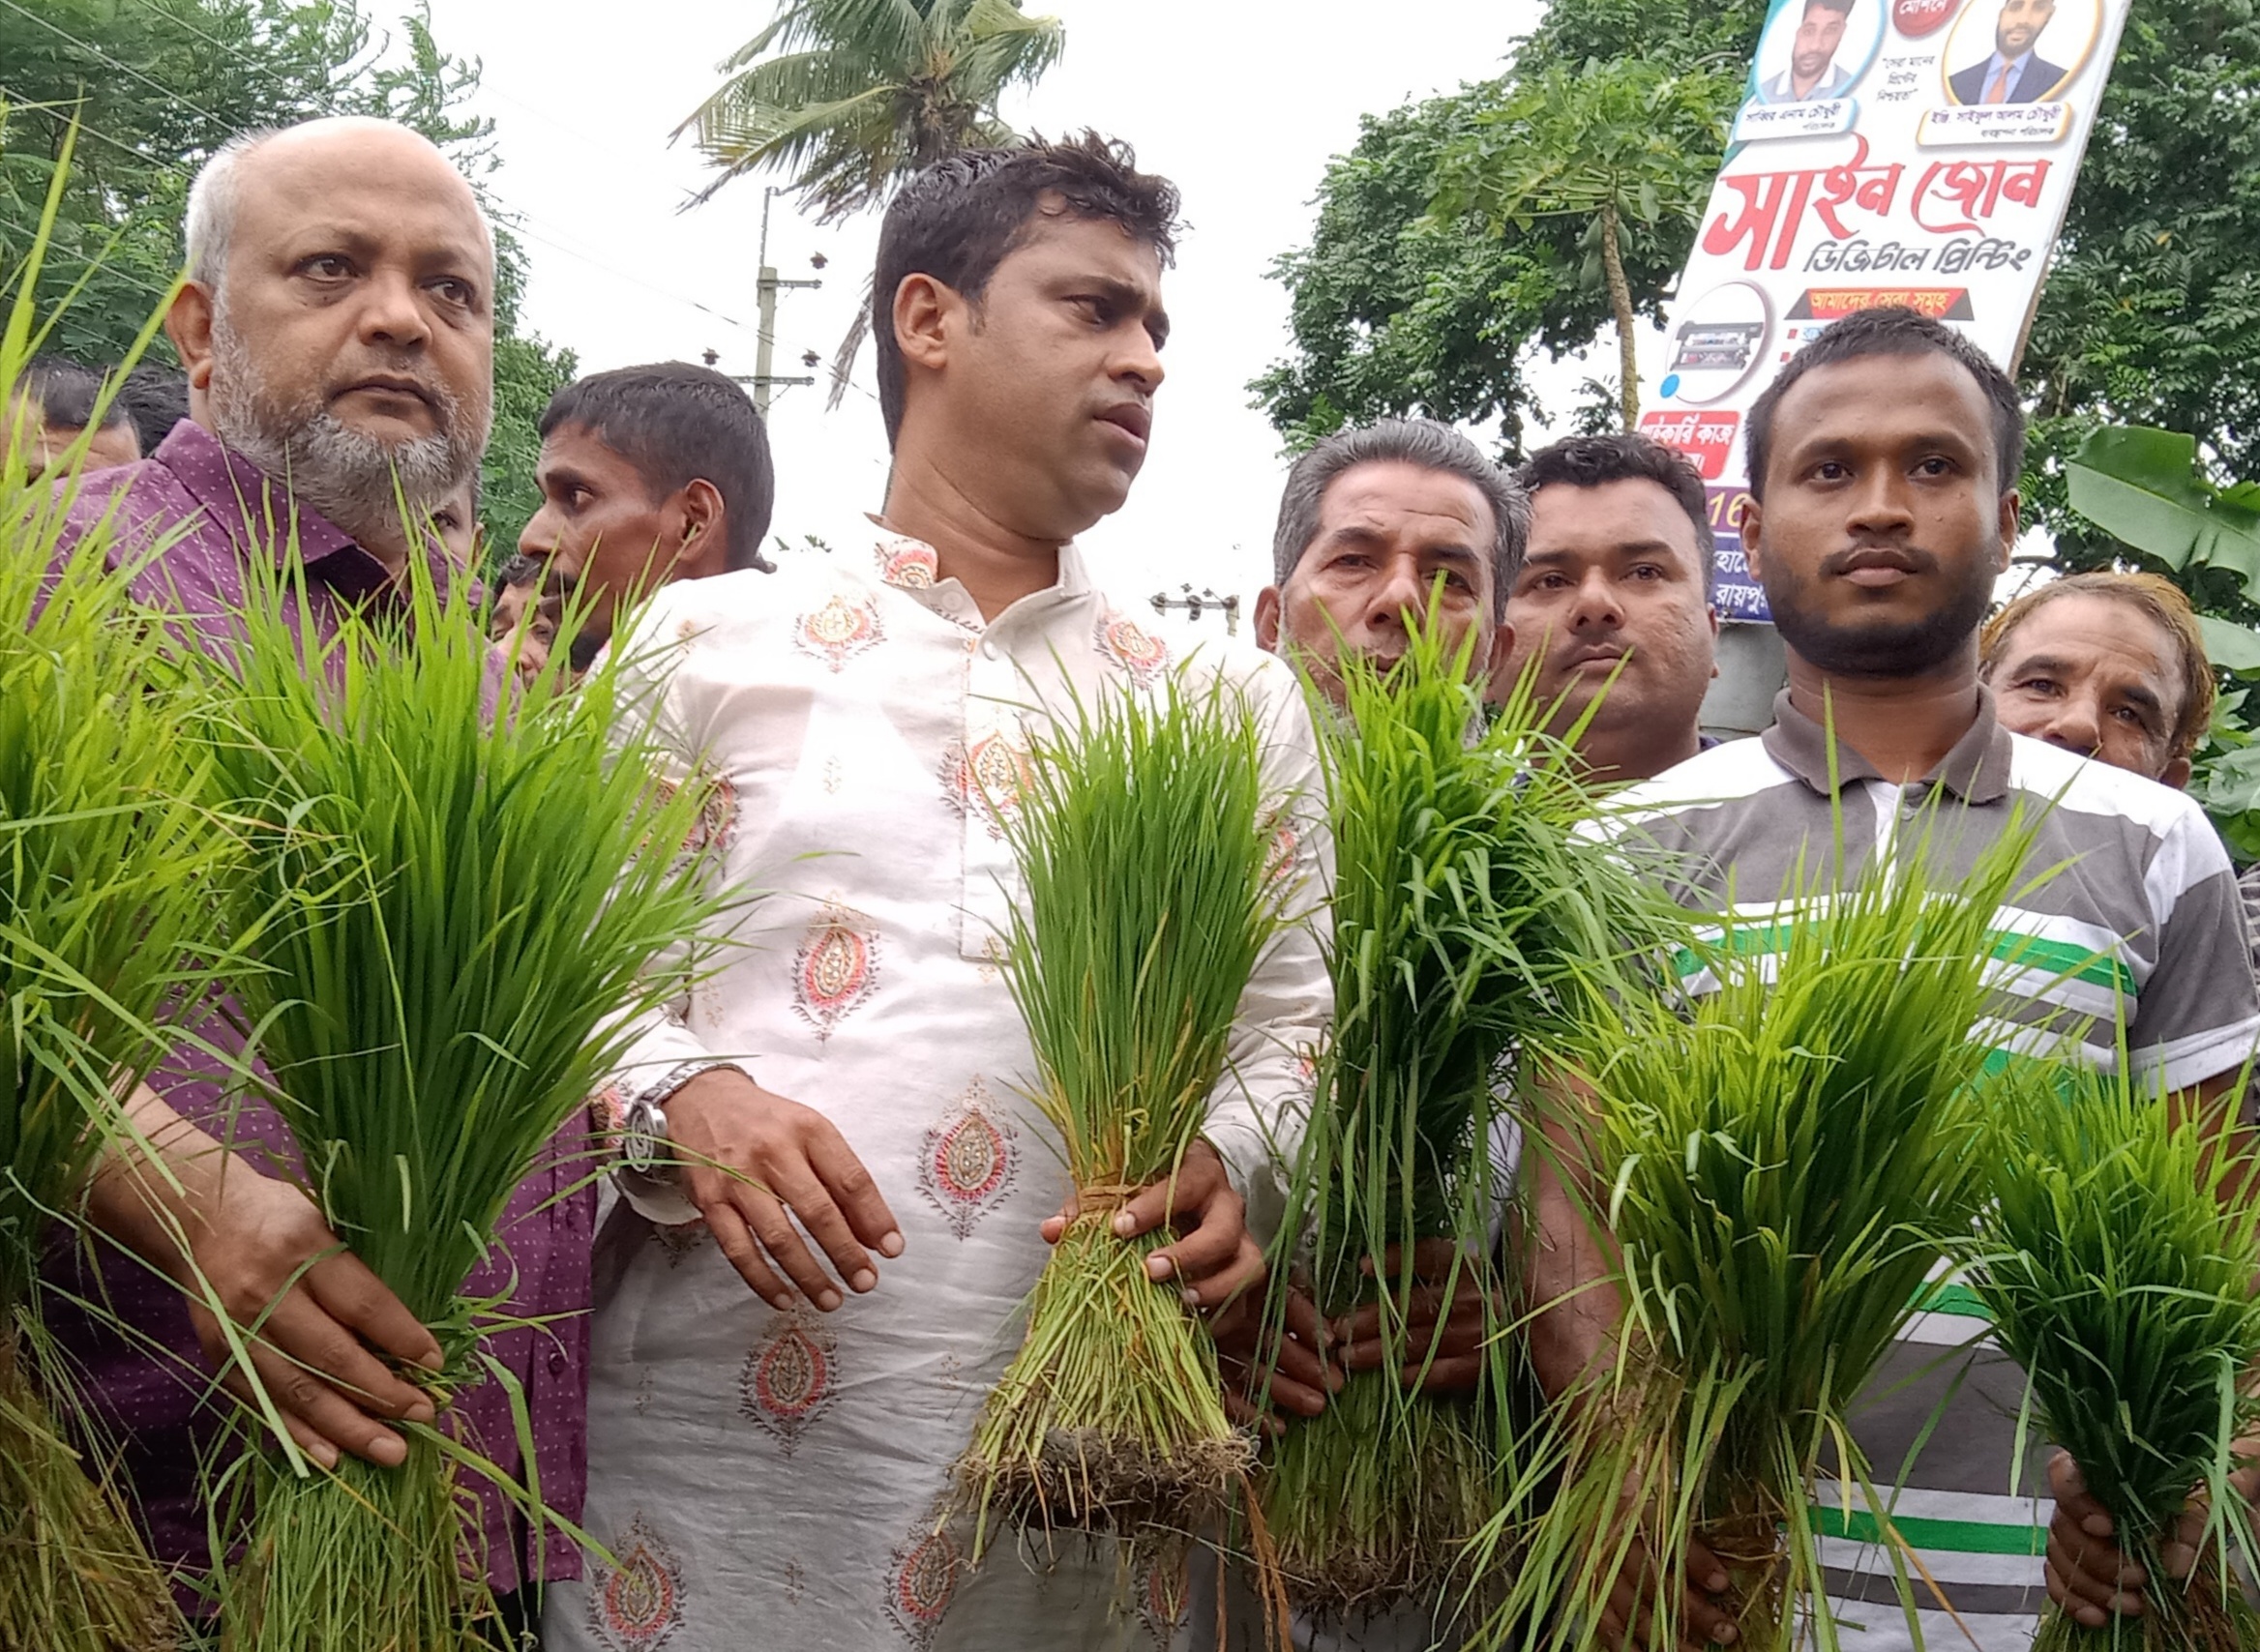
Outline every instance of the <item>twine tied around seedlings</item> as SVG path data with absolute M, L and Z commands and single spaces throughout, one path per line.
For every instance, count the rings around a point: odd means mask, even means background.
M 1103 1222 L 1127 1205 L 1130 1199 L 1143 1190 L 1141 1185 L 1115 1182 L 1082 1185 L 1075 1189 L 1077 1214 L 1069 1226 L 1079 1226 L 1090 1222 Z

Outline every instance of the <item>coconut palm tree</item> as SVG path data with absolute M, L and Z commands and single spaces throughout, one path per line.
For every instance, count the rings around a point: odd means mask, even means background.
M 1020 0 L 784 0 L 763 31 L 719 66 L 725 80 L 682 125 L 720 173 L 693 203 L 707 201 L 733 178 L 764 168 L 788 174 L 788 187 L 825 224 L 883 203 L 902 180 L 957 151 L 1011 141 L 1015 134 L 996 111 L 1007 89 L 1035 82 L 1061 53 L 1064 28 L 1056 17 L 1024 15 Z M 834 361 L 832 400 L 836 406 L 868 329 L 867 303 Z

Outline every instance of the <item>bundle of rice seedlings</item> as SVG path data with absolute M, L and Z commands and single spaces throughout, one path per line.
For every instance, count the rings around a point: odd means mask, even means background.
M 235 985 L 313 1198 L 343 1241 L 436 1336 L 446 1367 L 404 1375 L 432 1384 L 441 1429 L 412 1431 L 407 1463 L 389 1471 L 350 1459 L 317 1474 L 281 1444 L 260 1459 L 252 1539 L 223 1601 L 228 1644 L 242 1652 L 441 1652 L 476 1644 L 484 1564 L 452 1470 L 481 1443 L 447 1437 L 447 1396 L 482 1376 L 477 1342 L 496 1304 L 468 1301 L 461 1287 L 491 1246 L 507 1198 L 621 1050 L 626 1021 L 682 986 L 678 970 L 646 968 L 662 950 L 688 942 L 715 909 L 696 854 L 703 789 L 659 783 L 615 662 L 572 694 L 533 691 L 495 709 L 500 674 L 463 587 L 438 592 L 421 566 L 412 570 L 404 614 L 349 619 L 332 645 L 298 641 L 284 618 L 296 593 L 279 583 L 250 595 L 241 646 L 215 666 L 215 706 L 198 730 L 251 851 L 228 899 L 250 966 Z
M 1689 1008 L 1650 996 L 1596 1021 L 1587 1072 L 1597 1102 L 1586 1123 L 1588 1162 L 1562 1170 L 1595 1197 L 1594 1225 L 1613 1235 L 1622 1313 L 1611 1369 L 1562 1397 L 1553 1416 L 1562 1471 L 1551 1500 L 1529 1520 L 1516 1583 L 1485 1640 L 1580 1652 L 1599 1644 L 1610 1587 L 1646 1549 L 1663 1587 L 1649 1643 L 1672 1645 L 1680 1635 L 1679 1589 L 1690 1539 L 1705 1543 L 1730 1574 L 1741 1648 L 1838 1647 L 1809 1519 L 1823 1463 L 1882 1509 L 1846 1415 L 1935 1266 L 1966 1252 L 1985 1178 L 1980 1153 L 1987 1049 L 1971 1035 L 1985 1007 L 1994 912 L 2018 884 L 2030 832 L 2007 830 L 1960 882 L 1934 876 L 1927 843 L 1916 842 L 1831 898 L 1797 876 L 1770 916 L 1729 926 L 1710 961 L 1720 987 Z M 1913 1623 L 1912 1585 L 1894 1551 L 1903 1604 Z
M 1202 687 L 1174 675 L 1150 695 L 1079 699 L 1033 747 L 1009 829 L 1025 888 L 1004 939 L 1004 969 L 1036 1056 L 1031 1100 L 1056 1132 L 1080 1212 L 1054 1248 L 1030 1299 L 1025 1341 L 987 1403 L 957 1472 L 962 1501 L 975 1512 L 975 1553 L 985 1549 L 993 1516 L 1031 1528 L 1192 1531 L 1228 1507 L 1251 1461 L 1254 1448 L 1224 1413 L 1213 1342 L 1182 1308 L 1177 1285 L 1149 1279 L 1145 1262 L 1171 1235 L 1116 1236 L 1112 1219 L 1134 1192 L 1174 1175 L 1202 1128 L 1225 1068 L 1236 1010 L 1260 954 L 1281 925 L 1291 890 L 1273 863 L 1282 799 L 1265 795 L 1261 729 L 1237 688 L 1219 679 Z
M 175 735 L 183 695 L 147 636 L 127 618 L 126 579 L 102 572 L 107 534 L 94 532 L 52 575 L 65 502 L 47 486 L 25 487 L 20 458 L 0 466 L 0 1646 L 76 1652 L 141 1652 L 177 1643 L 172 1598 L 93 1455 L 72 1449 L 56 1421 L 74 1406 L 40 1326 L 39 1269 L 107 1149 L 134 1139 L 120 1104 L 162 1056 L 166 1009 L 199 994 L 209 975 L 184 959 L 209 951 L 209 877 L 224 842 L 193 802 L 199 788 Z M 15 408 L 16 373 L 30 352 L 30 302 L 53 198 L 0 332 L 0 417 Z M 69 155 L 53 175 L 60 191 Z
M 2112 1516 L 2119 1547 L 2148 1573 L 2145 1615 L 2094 1630 L 2053 1611 L 2034 1642 L 2035 1652 L 2111 1646 L 2156 1652 L 2223 1652 L 2260 1644 L 2260 1624 L 2227 1568 L 2232 1537 L 2249 1559 L 2253 1544 L 2241 1494 L 2228 1485 L 2234 1444 L 2260 1417 L 2245 1381 L 2260 1353 L 2260 1202 L 2249 1157 L 2230 1151 L 2224 1133 L 2198 1116 L 2177 1120 L 2162 1095 L 2126 1076 L 2046 1070 L 2001 1104 L 1989 1157 L 1996 1165 L 1971 1284 L 1987 1308 L 1999 1342 L 2028 1372 L 2027 1423 L 2073 1455 L 2091 1490 Z M 2158 1549 L 2174 1539 L 2186 1500 L 2201 1489 L 2210 1507 L 2197 1568 L 2185 1585 L 2171 1580 Z
M 1306 1244 L 1312 1294 L 1329 1321 L 1379 1301 L 1385 1368 L 1353 1375 L 1316 1419 L 1292 1423 L 1274 1449 L 1264 1486 L 1264 1515 L 1292 1595 L 1343 1613 L 1407 1597 L 1440 1601 L 1453 1563 L 1499 1505 L 1508 1367 L 1492 1359 L 1477 1393 L 1458 1398 L 1405 1387 L 1397 1373 L 1428 1362 L 1411 1343 L 1404 1311 L 1415 1244 L 1444 1238 L 1457 1256 L 1443 1296 L 1472 1277 L 1487 1299 L 1486 1342 L 1504 1350 L 1494 1254 L 1499 1197 L 1492 1149 L 1502 1115 L 1493 1088 L 1510 1047 L 1536 1061 L 1607 1000 L 1627 946 L 1651 946 L 1683 922 L 1605 847 L 1576 832 L 1594 805 L 1543 729 L 1549 714 L 1525 682 L 1483 734 L 1482 688 L 1468 681 L 1473 633 L 1454 652 L 1416 626 L 1404 658 L 1384 673 L 1358 656 L 1343 661 L 1347 718 L 1322 717 L 1336 858 L 1332 917 L 1333 1024 L 1282 1237 Z

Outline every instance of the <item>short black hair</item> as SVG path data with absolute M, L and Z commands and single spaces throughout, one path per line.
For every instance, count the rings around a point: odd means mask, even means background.
M 1541 488 L 1554 485 L 1589 488 L 1627 480 L 1653 482 L 1670 493 L 1693 525 L 1695 545 L 1707 605 L 1715 600 L 1715 534 L 1710 518 L 1708 495 L 1700 474 L 1682 453 L 1636 432 L 1609 432 L 1567 437 L 1532 454 L 1515 473 L 1515 480 L 1534 499 Z
M 1762 501 L 1770 455 L 1773 416 L 1784 395 L 1806 373 L 1816 368 L 1873 356 L 1943 354 L 1963 367 L 1975 378 L 1991 407 L 1997 491 L 2004 495 L 2017 487 L 2024 464 L 2025 414 L 2013 382 L 1994 361 L 1954 328 L 1904 306 L 1883 306 L 1853 311 L 1829 325 L 1787 362 L 1750 408 L 1745 421 L 1750 494 Z
M 58 355 L 38 355 L 26 363 L 17 379 L 18 393 L 39 408 L 45 425 L 84 430 L 90 424 L 103 430 L 127 424 L 128 412 L 115 396 L 102 410 L 99 422 L 95 414 L 110 375 Z
M 134 424 L 142 455 L 151 456 L 176 426 L 190 417 L 188 386 L 184 372 L 146 362 L 131 369 L 117 392 L 117 398 Z
M 1068 217 L 1117 223 L 1135 239 L 1155 248 L 1165 265 L 1173 261 L 1180 203 L 1177 189 L 1165 178 L 1138 172 L 1130 146 L 1087 131 L 1079 138 L 966 151 L 929 166 L 905 185 L 888 206 L 880 233 L 872 295 L 872 319 L 881 408 L 890 447 L 899 433 L 904 409 L 905 367 L 893 326 L 893 302 L 904 279 L 926 274 L 977 305 L 999 263 L 1025 242 L 1048 196 L 1058 196 Z
M 704 479 L 717 489 L 727 508 L 726 566 L 731 570 L 772 568 L 759 553 L 774 512 L 774 469 L 765 425 L 738 383 L 708 368 L 672 361 L 592 373 L 562 388 L 551 398 L 537 427 L 543 439 L 567 424 L 583 428 L 635 467 L 653 500 Z
M 1830 11 L 1842 15 L 1847 15 L 1858 0 L 1805 0 L 1801 15 L 1807 15 L 1816 8 Z

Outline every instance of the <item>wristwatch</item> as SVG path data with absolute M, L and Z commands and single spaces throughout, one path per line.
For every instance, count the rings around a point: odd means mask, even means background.
M 663 1104 L 697 1077 L 716 1069 L 729 1069 L 751 1078 L 743 1065 L 733 1060 L 701 1058 L 680 1063 L 634 1096 L 622 1109 L 617 1148 L 624 1167 L 637 1176 L 656 1182 L 678 1178 L 682 1164 L 672 1156 L 669 1123 Z

